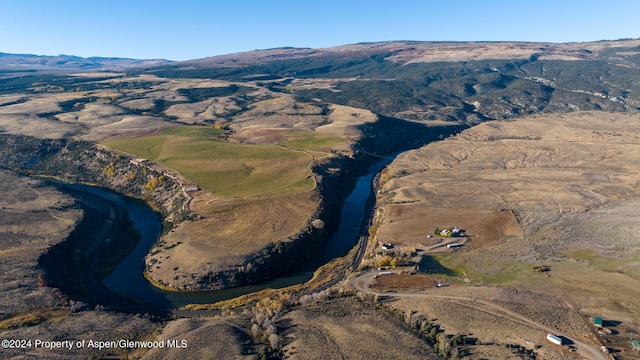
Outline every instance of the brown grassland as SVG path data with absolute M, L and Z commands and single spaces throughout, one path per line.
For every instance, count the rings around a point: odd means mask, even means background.
M 38 181 L 1 170 L 0 269 L 0 339 L 48 337 L 56 339 L 188 339 L 188 357 L 243 358 L 256 359 L 277 332 L 279 356 L 290 358 L 437 358 L 432 346 L 409 327 L 413 315 L 424 317 L 444 333 L 478 340 L 459 346 L 464 358 L 528 358 L 511 347 L 531 349 L 539 359 L 579 358 L 576 354 L 545 341 L 547 331 L 565 335 L 596 348 L 606 344 L 621 359 L 640 359 L 630 348 L 628 339 L 640 334 L 640 114 L 592 111 L 528 116 L 520 119 L 487 122 L 420 149 L 403 153 L 381 173 L 368 256 L 362 268 L 372 267 L 384 255 L 411 254 L 401 260 L 420 261 L 422 273 L 411 275 L 411 266 L 365 272 L 338 285 L 340 296 L 325 299 L 310 291 L 352 264 L 348 256 L 322 268 L 312 282 L 285 290 L 268 290 L 202 309 L 222 309 L 226 317 L 203 317 L 194 312 L 191 318 L 152 322 L 148 317 L 96 310 L 48 286 L 38 265 L 38 257 L 69 234 L 83 215 L 71 198 Z M 223 270 L 245 268 L 253 255 L 306 229 L 321 201 L 312 167 L 336 154 L 353 155 L 352 145 L 363 135 L 359 127 L 379 120 L 372 111 L 315 100 L 300 103 L 292 93 L 306 89 L 337 90 L 342 83 L 360 80 L 354 77 L 293 79 L 275 91 L 261 82 L 162 78 L 151 75 L 116 75 L 66 92 L 53 87 L 36 87 L 23 94 L 0 95 L 0 129 L 4 134 L 98 142 L 133 156 L 149 159 L 145 166 L 161 169 L 184 185 L 197 184 L 200 190 L 186 194 L 192 217 L 167 231 L 147 258 L 147 276 L 157 283 L 175 289 L 198 289 L 204 276 Z M 538 44 L 424 44 L 388 57 L 389 62 L 410 63 L 506 58 L 529 59 L 540 50 Z M 184 349 L 87 352 L 10 351 L 0 356 L 69 357 L 185 358 Z M 261 320 L 260 334 L 252 334 L 259 302 L 281 309 L 291 299 L 290 309 Z M 582 47 L 568 44 L 566 52 L 552 49 L 539 59 L 583 59 Z M 242 88 L 241 95 L 191 97 L 195 93 L 234 87 Z M 434 229 L 463 228 L 465 237 L 444 237 L 434 234 Z M 590 322 L 593 317 L 603 317 L 612 335 L 597 332 Z M 296 303 L 291 294 L 302 294 L 313 301 Z M 404 275 L 374 275 L 404 269 Z M 361 44 L 340 48 L 358 50 L 369 45 Z M 453 250 L 445 245 L 454 242 L 464 245 Z M 382 243 L 396 246 L 390 251 L 380 249 Z M 601 45 L 593 42 L 588 48 L 597 52 Z M 400 44 L 385 44 L 391 51 Z
M 545 324 L 565 334 L 598 345 L 589 319 L 598 316 L 610 321 L 615 331 L 628 337 L 640 333 L 640 308 L 637 302 L 640 286 L 640 237 L 637 214 L 640 204 L 640 127 L 637 114 L 619 114 L 600 112 L 580 112 L 571 114 L 534 116 L 513 121 L 488 122 L 469 129 L 451 138 L 399 156 L 383 174 L 378 195 L 376 234 L 377 243 L 395 243 L 401 248 L 420 249 L 432 256 L 454 275 L 438 275 L 452 282 L 453 286 L 436 290 L 438 294 L 464 295 L 480 299 L 491 299 L 531 319 Z M 472 333 L 484 342 L 511 342 L 530 347 L 544 342 L 544 331 L 533 329 L 521 333 L 516 323 L 509 324 L 466 303 L 444 300 L 423 302 L 418 299 L 402 298 L 393 306 L 416 311 L 439 319 L 439 323 L 455 332 Z M 436 226 L 441 229 L 453 226 L 464 229 L 467 239 L 432 236 Z M 614 337 L 598 339 L 602 342 L 609 341 L 613 350 L 626 352 L 625 358 L 634 358 L 629 343 Z M 452 241 L 467 242 L 459 250 L 452 251 L 441 244 Z M 562 358 L 568 356 L 543 350 L 540 354 L 545 358 Z M 545 270 L 534 271 L 537 266 Z
M 83 211 L 74 206 L 75 199 L 38 180 L 19 176 L 3 169 L 0 173 L 0 181 L 3 185 L 0 192 L 0 338 L 32 340 L 30 348 L 3 348 L 0 352 L 1 358 L 52 358 L 85 359 L 90 356 L 110 355 L 101 351 L 36 348 L 33 341 L 37 339 L 47 340 L 56 339 L 85 339 L 89 337 L 96 341 L 106 341 L 121 338 L 138 339 L 152 333 L 157 326 L 147 319 L 118 313 L 101 311 L 89 311 L 89 305 L 79 301 L 70 300 L 64 293 L 48 284 L 43 270 L 39 265 L 39 257 L 51 247 L 66 238 L 83 216 Z M 114 357 L 124 357 L 124 351 L 116 350 L 109 354 Z
M 438 358 L 430 346 L 406 330 L 401 322 L 356 302 L 353 298 L 340 298 L 324 302 L 303 306 L 286 314 L 279 320 L 279 324 L 286 325 L 287 330 L 281 334 L 287 344 L 283 349 L 288 358 L 295 359 L 335 359 L 352 358 L 357 359 L 384 358 L 395 358 L 399 356 L 408 359 L 434 359 Z M 397 352 L 401 349 L 402 356 Z
M 190 210 L 198 215 L 197 220 L 183 223 L 164 236 L 148 261 L 155 264 L 148 269 L 155 280 L 180 288 L 196 286 L 192 279 L 208 272 L 243 265 L 247 256 L 277 241 L 282 241 L 304 229 L 319 203 L 312 166 L 337 152 L 351 155 L 351 145 L 360 135 L 357 125 L 378 119 L 371 112 L 339 105 L 327 113 L 320 104 L 300 103 L 290 94 L 270 91 L 251 82 L 238 83 L 248 94 L 242 100 L 235 96 L 216 96 L 193 102 L 185 95 L 185 91 L 236 86 L 234 82 L 199 79 L 166 79 L 148 75 L 129 76 L 115 73 L 111 78 L 89 82 L 89 90 L 61 91 L 55 88 L 16 95 L 2 95 L 0 113 L 0 127 L 5 133 L 51 139 L 69 138 L 99 142 L 128 153 L 133 157 L 142 157 L 157 162 L 149 165 L 179 179 L 186 185 L 197 184 L 203 190 L 190 194 Z M 195 136 L 185 125 L 195 125 L 205 133 L 226 128 L 225 141 L 207 136 Z M 65 111 L 62 107 L 65 102 L 71 105 Z M 165 108 L 155 108 L 164 102 Z

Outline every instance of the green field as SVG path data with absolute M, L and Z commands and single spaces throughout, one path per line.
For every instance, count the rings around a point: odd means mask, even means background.
M 329 151 L 334 148 L 341 145 L 347 144 L 349 141 L 345 138 L 333 135 L 294 131 L 289 131 L 285 133 L 287 140 L 279 143 L 281 145 L 296 149 L 301 149 L 313 151 Z
M 154 136 L 120 139 L 104 142 L 103 145 L 143 158 L 157 161 L 175 170 L 205 190 L 224 198 L 242 198 L 272 194 L 296 190 L 311 190 L 315 185 L 309 167 L 312 157 L 304 152 L 286 149 L 280 146 L 242 144 L 228 142 L 218 139 L 223 130 L 211 128 L 191 126 L 184 126 L 161 130 Z

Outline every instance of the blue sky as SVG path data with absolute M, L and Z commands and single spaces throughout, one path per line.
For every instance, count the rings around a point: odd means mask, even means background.
M 173 60 L 183 60 L 250 50 L 287 46 L 300 47 L 325 47 L 362 42 L 394 40 L 451 41 L 515 41 L 570 42 L 640 37 L 640 1 L 550 0 L 415 0 L 328 0 L 322 1 L 262 0 L 207 0 L 180 0 L 0 0 L 0 52 L 46 55 L 68 54 L 86 57 L 91 56 L 146 58 L 163 58 Z

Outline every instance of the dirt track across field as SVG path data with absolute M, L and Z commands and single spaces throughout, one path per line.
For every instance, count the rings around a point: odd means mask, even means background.
M 530 319 L 495 303 L 477 298 L 462 296 L 437 294 L 429 292 L 399 292 L 395 291 L 382 294 L 386 297 L 395 298 L 445 299 L 460 302 L 466 306 L 476 311 L 480 311 L 496 317 L 505 319 L 525 325 L 547 333 L 559 334 L 559 330 L 541 324 Z M 353 279 L 352 283 L 357 290 L 370 293 L 378 293 L 370 286 L 376 277 L 385 277 L 389 278 L 403 275 L 397 275 L 393 274 L 379 276 L 377 272 L 371 271 Z M 578 354 L 588 359 L 599 360 L 605 360 L 608 358 L 600 351 L 596 347 L 574 339 L 570 339 L 578 349 Z

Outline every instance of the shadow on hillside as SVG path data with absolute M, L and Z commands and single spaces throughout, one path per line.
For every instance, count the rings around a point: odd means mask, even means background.
M 438 261 L 431 256 L 427 255 L 424 255 L 421 260 L 419 264 L 419 268 L 420 272 L 431 274 L 440 274 L 450 276 L 456 275 L 455 272 L 439 263 Z

